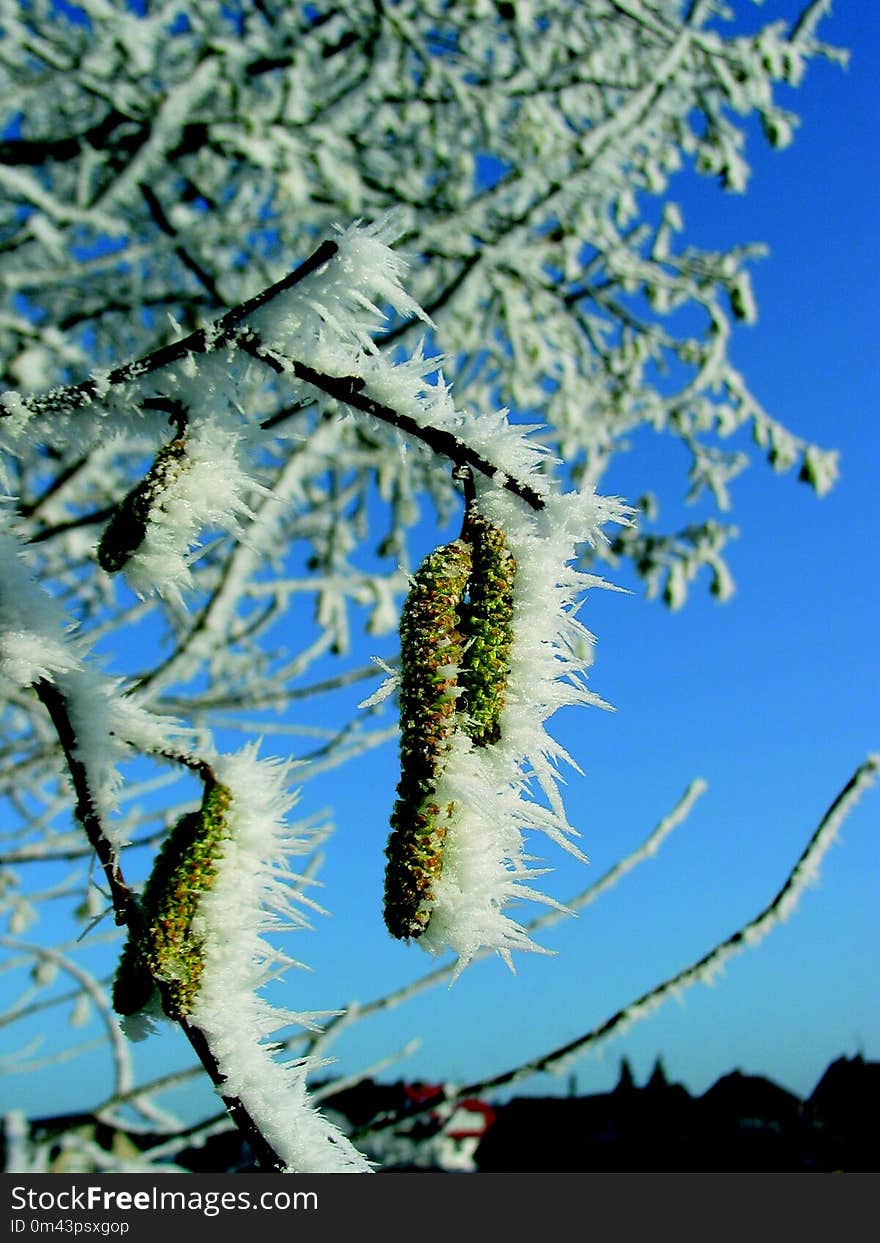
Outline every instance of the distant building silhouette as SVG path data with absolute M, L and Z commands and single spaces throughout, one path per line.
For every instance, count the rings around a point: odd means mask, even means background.
M 571 1172 L 624 1170 L 670 1171 L 681 1168 L 682 1157 L 699 1149 L 699 1119 L 693 1098 L 682 1085 L 669 1085 L 661 1068 L 656 1067 L 648 1087 L 636 1088 L 628 1060 L 623 1059 L 618 1083 L 611 1092 L 574 1098 L 517 1098 L 498 1108 L 496 1119 L 476 1153 L 476 1165 L 483 1172 Z
M 498 1108 L 496 1119 L 476 1153 L 476 1164 L 482 1172 L 560 1172 L 617 1171 L 660 1172 L 817 1171 L 833 1169 L 863 1171 L 880 1169 L 877 1122 L 880 1105 L 880 1064 L 842 1058 L 829 1066 L 807 1103 L 771 1080 L 734 1071 L 722 1077 L 700 1097 L 694 1097 L 681 1085 L 669 1083 L 659 1058 L 644 1088 L 636 1087 L 629 1063 L 624 1058 L 618 1083 L 612 1092 L 576 1098 L 517 1098 Z
M 582 1096 L 520 1097 L 498 1107 L 473 1098 L 447 1105 L 440 1085 L 420 1082 L 383 1084 L 368 1079 L 322 1099 L 322 1107 L 346 1130 L 357 1130 L 382 1115 L 396 1117 L 395 1125 L 376 1132 L 361 1143 L 367 1154 L 389 1172 L 437 1170 L 447 1172 L 592 1172 L 879 1171 L 880 1153 L 877 1132 L 880 1113 L 880 1065 L 856 1056 L 832 1061 L 805 1102 L 767 1078 L 733 1071 L 723 1076 L 701 1096 L 695 1098 L 682 1085 L 669 1082 L 659 1057 L 644 1087 L 637 1087 L 628 1060 L 622 1059 L 618 1083 L 611 1092 Z M 75 1150 L 79 1163 L 89 1147 L 95 1152 L 95 1170 L 102 1168 L 100 1152 L 111 1152 L 125 1161 L 161 1142 L 167 1137 L 125 1130 L 86 1114 L 19 1120 L 25 1139 L 48 1146 L 48 1170 L 69 1173 L 74 1156 L 65 1139 L 74 1130 L 82 1142 Z M 255 1170 L 254 1158 L 238 1132 L 233 1129 L 207 1137 L 176 1155 L 175 1167 L 196 1172 L 245 1172 Z M 0 1168 L 6 1170 L 5 1131 L 0 1127 Z
M 664 1066 L 661 1058 L 659 1056 L 656 1060 L 650 1076 L 645 1088 L 651 1090 L 658 1090 L 668 1087 L 668 1082 Z
M 822 1170 L 839 1169 L 856 1172 L 877 1172 L 880 1168 L 880 1139 L 878 1135 L 878 1120 L 880 1116 L 880 1063 L 866 1063 L 860 1054 L 850 1059 L 842 1057 L 831 1063 L 803 1107 L 803 1116 L 808 1135 L 807 1168 Z

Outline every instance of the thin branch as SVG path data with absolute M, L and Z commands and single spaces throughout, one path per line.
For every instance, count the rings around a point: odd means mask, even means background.
M 108 504 L 100 509 L 45 527 L 27 538 L 27 543 L 32 544 L 42 543 L 75 529 L 104 522 L 116 511 L 117 504 Z M 2 410 L 0 410 L 0 417 L 2 417 Z
M 111 893 L 117 924 L 130 926 L 135 932 L 140 929 L 142 922 L 140 907 L 132 891 L 123 879 L 115 849 L 105 832 L 90 789 L 85 767 L 77 754 L 77 741 L 65 698 L 54 684 L 41 678 L 34 686 L 34 690 L 48 712 L 64 752 L 77 800 L 75 810 L 102 867 Z
M 844 820 L 862 794 L 874 781 L 880 768 L 879 754 L 869 756 L 856 770 L 831 804 L 777 894 L 754 918 L 694 962 L 619 1010 L 603 1022 L 556 1049 L 499 1074 L 476 1081 L 459 1088 L 440 1088 L 436 1096 L 406 1114 L 408 1118 L 434 1108 L 439 1104 L 475 1096 L 521 1081 L 535 1074 L 551 1070 L 558 1071 L 563 1064 L 653 1011 L 672 995 L 679 995 L 694 983 L 711 981 L 732 955 L 757 944 L 774 928 L 791 914 L 804 890 L 816 877 L 822 860 L 835 839 Z M 357 1132 L 354 1138 L 396 1125 L 400 1115 L 379 1117 Z
M 55 388 L 46 393 L 21 398 L 19 408 L 38 414 L 69 412 L 80 406 L 91 404 L 109 386 L 120 386 L 162 369 L 193 354 L 201 354 L 237 341 L 241 322 L 274 298 L 292 287 L 320 268 L 336 254 L 338 247 L 334 241 L 323 241 L 309 258 L 282 279 L 228 311 L 210 326 L 198 329 L 177 341 L 161 346 L 138 359 L 110 370 L 105 377 L 98 379 L 93 377 L 72 385 Z M 9 416 L 13 411 L 0 401 L 0 418 Z
M 152 217 L 159 230 L 174 241 L 174 251 L 184 265 L 195 277 L 215 302 L 222 305 L 222 300 L 216 283 L 210 272 L 179 242 L 177 230 L 171 223 L 156 194 L 147 183 L 142 182 L 139 187 Z
M 90 455 L 86 454 L 74 460 L 58 472 L 40 495 L 30 502 L 22 502 L 17 506 L 22 517 L 31 517 L 87 464 L 90 460 Z
M 371 398 L 366 392 L 364 378 L 357 376 L 330 376 L 296 359 L 284 358 L 262 346 L 256 334 L 251 331 L 238 337 L 236 343 L 280 374 L 288 371 L 342 403 L 369 414 L 422 442 L 437 454 L 446 458 L 457 468 L 470 467 L 491 478 L 500 478 L 501 485 L 538 512 L 546 506 L 543 498 L 532 488 L 498 467 L 446 429 L 418 423 L 416 419 Z
M 77 989 L 49 998 L 44 998 L 38 1001 L 19 1002 L 17 1008 L 11 1009 L 0 1015 L 0 1028 L 6 1027 L 43 1011 L 76 1002 L 82 996 L 82 990 Z M 106 984 L 107 980 L 101 982 Z
M 301 687 L 287 686 L 264 691 L 246 699 L 243 693 L 208 693 L 187 701 L 173 697 L 163 697 L 159 702 L 159 711 L 171 714 L 194 711 L 203 712 L 230 711 L 238 708 L 255 711 L 263 707 L 283 707 L 291 702 L 330 692 L 381 676 L 383 671 L 375 664 L 369 664 Z M 393 657 L 386 662 L 393 667 L 399 662 L 399 658 Z M 277 673 L 273 678 L 273 682 L 277 682 Z
M 454 296 L 481 258 L 479 250 L 474 250 L 462 263 L 457 272 L 438 294 L 424 304 L 423 310 L 431 319 Z M 418 324 L 423 324 L 422 320 L 414 315 L 404 320 L 376 338 L 377 345 L 384 347 L 392 343 Z

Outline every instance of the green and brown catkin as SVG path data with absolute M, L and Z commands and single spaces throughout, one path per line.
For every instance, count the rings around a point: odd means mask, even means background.
M 444 844 L 454 806 L 440 807 L 435 794 L 451 739 L 459 727 L 480 747 L 498 742 L 508 674 L 515 564 L 502 531 L 477 514 L 470 514 L 464 537 L 431 553 L 420 566 L 401 613 L 401 777 L 391 821 L 392 830 L 386 850 L 384 919 L 391 934 L 400 939 L 419 938 L 429 925 L 434 898 L 433 886 L 441 871 Z
M 227 816 L 232 796 L 228 788 L 214 781 L 207 784 L 199 811 L 184 815 L 175 825 L 158 854 L 142 896 L 144 930 L 137 938 L 131 933 L 122 953 L 113 988 L 113 1005 L 118 1014 L 133 1015 L 145 1007 L 158 987 L 164 1013 L 173 1019 L 186 1017 L 198 992 L 203 967 L 202 940 L 191 928 L 203 893 L 212 888 L 216 875 L 216 865 L 223 841 L 228 837 Z
M 460 626 L 463 603 L 472 564 L 470 546 L 459 539 L 430 553 L 418 569 L 402 611 L 400 628 L 401 654 L 400 716 L 401 720 L 401 776 L 391 820 L 392 830 L 386 850 L 384 918 L 390 934 L 400 939 L 420 936 L 428 925 L 433 897 L 432 884 L 440 870 L 447 814 L 433 799 L 442 761 L 456 728 L 456 702 L 464 639 Z
M 111 573 L 121 570 L 144 541 L 152 508 L 182 470 L 186 469 L 186 443 L 184 435 L 179 435 L 160 450 L 145 477 L 117 505 L 105 529 L 97 549 L 97 559 L 102 568 Z

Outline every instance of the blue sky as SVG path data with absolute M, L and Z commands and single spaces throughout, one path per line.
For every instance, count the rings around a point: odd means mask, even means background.
M 589 870 L 542 843 L 537 848 L 554 870 L 546 886 L 559 899 L 572 895 L 637 844 L 697 775 L 709 781 L 709 791 L 659 854 L 588 911 L 543 935 L 554 956 L 520 956 L 515 977 L 497 959 L 474 964 L 451 990 L 435 988 L 404 1007 L 355 1025 L 334 1049 L 344 1074 L 421 1037 L 420 1049 L 388 1074 L 463 1082 L 502 1070 L 572 1038 L 698 956 L 754 915 L 775 893 L 831 799 L 868 752 L 880 748 L 878 721 L 876 499 L 878 463 L 877 392 L 880 183 L 876 165 L 878 11 L 849 0 L 822 26 L 826 39 L 854 50 L 848 71 L 817 61 L 787 102 L 803 118 L 792 148 L 774 153 L 757 134 L 749 149 L 754 171 L 746 196 L 723 195 L 712 182 L 690 182 L 680 190 L 689 241 L 709 247 L 764 240 L 771 252 L 752 272 L 760 313 L 757 327 L 737 329 L 732 354 L 766 409 L 799 434 L 841 451 L 841 482 L 824 499 L 758 461 L 733 483 L 734 519 L 742 533 L 728 551 L 738 590 L 731 602 L 719 606 L 698 583 L 684 609 L 675 615 L 635 594 L 591 593 L 582 619 L 599 638 L 592 683 L 618 710 L 560 714 L 555 731 L 585 770 L 569 779 L 567 806 L 592 861 Z M 877 895 L 880 789 L 866 794 L 794 917 L 758 948 L 735 959 L 713 988 L 697 987 L 570 1067 L 582 1092 L 606 1090 L 627 1055 L 640 1083 L 660 1055 L 669 1075 L 698 1093 L 732 1068 L 769 1076 L 797 1093 L 808 1094 L 831 1057 L 859 1052 L 880 1060 Z M 291 947 L 314 971 L 288 975 L 282 1002 L 300 1010 L 369 1000 L 434 965 L 419 949 L 390 942 L 380 919 L 383 855 L 397 761 L 392 745 L 340 771 L 322 788 L 307 786 L 304 812 L 335 802 L 337 831 L 328 848 L 321 899 L 332 913 Z M 10 1084 L 14 1101 L 37 1112 L 92 1103 L 96 1080 L 109 1086 L 106 1058 L 97 1054 L 66 1070 Z M 603 490 L 634 498 L 666 474 L 684 478 L 683 450 L 645 432 L 613 466 Z M 183 1042 L 172 1036 L 139 1047 L 137 1062 L 153 1072 L 188 1060 Z M 749 21 L 794 14 L 799 6 L 787 0 L 758 8 Z M 668 504 L 661 516 L 670 527 L 705 511 Z M 540 1075 L 521 1090 L 556 1093 L 568 1082 Z M 207 1089 L 198 1089 L 191 1106 L 208 1101 Z

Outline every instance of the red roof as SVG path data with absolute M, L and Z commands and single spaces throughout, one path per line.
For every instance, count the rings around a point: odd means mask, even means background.
M 458 1125 L 453 1130 L 443 1131 L 451 1139 L 481 1138 L 495 1119 L 495 1111 L 492 1106 L 475 1098 L 467 1098 L 456 1103 L 453 1113 L 447 1122 L 461 1116 L 461 1110 L 474 1115 L 473 1126 Z M 404 1085 L 407 1100 L 414 1104 L 425 1104 L 437 1097 L 438 1103 L 442 1101 L 444 1090 L 442 1085 L 417 1082 Z
M 495 1117 L 495 1111 L 491 1106 L 472 1097 L 459 1102 L 453 1115 L 454 1119 L 462 1110 L 475 1115 L 473 1127 L 468 1128 L 460 1126 L 446 1132 L 447 1136 L 452 1139 L 481 1138 L 491 1125 Z

